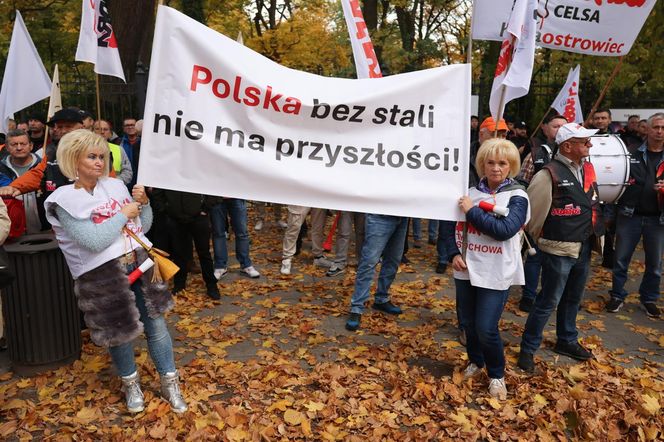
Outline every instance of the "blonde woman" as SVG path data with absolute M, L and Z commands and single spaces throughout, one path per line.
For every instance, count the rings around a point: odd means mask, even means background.
M 481 178 L 477 185 L 469 190 L 469 195 L 459 198 L 459 206 L 466 216 L 466 224 L 458 222 L 454 231 L 448 231 L 446 237 L 454 272 L 458 314 L 467 339 L 466 347 L 469 363 L 464 372 L 465 377 L 475 376 L 485 366 L 490 379 L 489 394 L 499 399 L 506 399 L 507 391 L 504 378 L 505 362 L 503 346 L 498 327 L 510 286 L 524 284 L 524 274 L 520 251 L 521 243 L 519 232 L 529 218 L 529 202 L 525 189 L 512 178 L 520 171 L 519 152 L 513 143 L 504 139 L 493 138 L 484 142 L 478 150 L 476 161 L 476 169 Z M 491 207 L 500 209 L 491 212 Z
M 59 168 L 74 184 L 59 187 L 45 201 L 46 213 L 74 279 L 79 308 L 83 310 L 93 343 L 108 348 L 113 363 L 121 377 L 128 410 L 133 413 L 144 410 L 144 399 L 134 358 L 133 340 L 145 331 L 150 355 L 161 378 L 161 394 L 170 404 L 173 411 L 180 413 L 186 411 L 187 406 L 180 392 L 178 376 L 174 361 L 172 343 L 163 314 L 174 305 L 166 283 L 151 283 L 152 269 L 130 285 L 127 275 L 147 259 L 147 253 L 122 230 L 128 228 L 146 243 L 151 244 L 144 234 L 152 225 L 152 211 L 143 186 L 135 185 L 130 195 L 123 181 L 108 177 L 109 165 L 109 145 L 102 137 L 84 129 L 78 129 L 63 136 L 59 143 L 56 156 Z

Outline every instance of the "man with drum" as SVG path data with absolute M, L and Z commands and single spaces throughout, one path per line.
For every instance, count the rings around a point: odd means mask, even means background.
M 603 260 L 601 264 L 604 268 L 612 269 L 614 261 L 614 249 L 615 221 L 616 213 L 614 204 L 604 204 L 603 202 L 600 206 L 606 229 L 605 240 L 603 250 Z M 610 126 L 612 122 L 612 117 L 610 109 L 602 108 L 596 111 L 592 116 L 592 124 L 594 128 L 598 130 L 597 135 L 613 135 Z
M 617 312 L 622 306 L 627 294 L 624 288 L 629 264 L 636 247 L 642 237 L 645 256 L 645 269 L 639 289 L 640 301 L 648 316 L 658 318 L 661 313 L 656 304 L 658 299 L 661 278 L 662 256 L 664 250 L 664 113 L 657 113 L 648 118 L 648 129 L 646 141 L 630 157 L 630 184 L 618 202 L 618 211 L 616 227 L 616 247 L 612 281 L 611 297 L 606 306 L 607 312 Z
M 525 326 L 517 365 L 525 371 L 534 372 L 534 354 L 542 343 L 544 329 L 553 311 L 557 310 L 556 324 L 557 342 L 553 351 L 582 361 L 592 358 L 592 353 L 579 344 L 576 320 L 589 272 L 592 236 L 602 236 L 604 227 L 598 215 L 599 198 L 594 168 L 590 162 L 584 160 L 592 146 L 590 137 L 597 132 L 575 123 L 568 123 L 559 128 L 556 138 L 558 153 L 553 160 L 534 176 L 527 191 L 531 205 L 531 219 L 527 227 L 531 236 L 537 239 L 542 261 L 542 288 L 530 312 Z

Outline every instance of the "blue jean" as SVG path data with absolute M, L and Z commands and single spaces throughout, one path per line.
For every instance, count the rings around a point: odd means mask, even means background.
M 212 234 L 214 257 L 214 269 L 227 268 L 228 264 L 228 257 L 227 242 L 225 234 L 228 216 L 230 216 L 230 221 L 235 237 L 235 248 L 236 258 L 239 262 L 242 269 L 253 265 L 249 256 L 249 237 L 247 229 L 247 211 L 245 201 L 241 199 L 225 198 L 222 203 L 213 206 L 210 210 L 210 215 L 212 227 Z
M 505 363 L 503 344 L 498 327 L 498 324 L 508 297 L 509 290 L 495 290 L 472 286 L 469 280 L 455 279 L 457 305 L 457 309 L 466 333 L 466 348 L 469 361 L 480 367 L 486 366 L 489 377 L 493 379 L 499 379 L 504 377 Z
M 375 303 L 380 304 L 390 300 L 389 289 L 396 275 L 403 251 L 409 218 L 384 215 L 367 214 L 365 220 L 365 238 L 358 266 L 354 290 L 351 300 L 351 313 L 364 313 L 365 304 L 370 295 L 369 291 L 374 275 L 374 270 L 382 257 L 382 262 L 375 297 Z
M 429 220 L 428 225 L 428 238 L 429 240 L 433 240 L 435 241 L 438 236 L 439 226 L 439 221 L 437 220 Z
M 661 280 L 662 256 L 664 249 L 664 225 L 659 224 L 659 216 L 643 216 L 635 215 L 631 217 L 619 214 L 617 219 L 616 230 L 615 257 L 613 271 L 611 296 L 624 300 L 628 294 L 623 287 L 627 279 L 627 272 L 633 253 L 642 236 L 645 256 L 645 269 L 639 289 L 640 298 L 641 302 L 656 302 L 659 297 L 659 289 Z
M 175 371 L 175 366 L 172 342 L 164 317 L 150 318 L 148 315 L 140 280 L 132 284 L 131 288 L 135 295 L 136 305 L 140 313 L 140 320 L 143 324 L 149 353 L 158 373 L 161 375 Z M 109 352 L 112 360 L 120 376 L 128 376 L 136 371 L 133 342 L 128 342 L 117 346 L 109 347 Z
M 533 248 L 538 252 L 534 255 L 527 255 L 524 265 L 524 275 L 525 283 L 522 290 L 522 298 L 527 299 L 535 300 L 537 294 L 537 290 L 540 278 L 540 275 L 542 267 L 542 255 L 536 245 L 532 244 Z
M 455 225 L 457 223 L 453 221 L 441 221 L 431 221 L 429 225 L 433 224 L 436 228 L 433 238 L 436 238 L 436 246 L 437 252 L 438 264 L 448 264 L 449 256 L 449 252 L 444 244 L 446 243 L 444 235 L 441 233 L 445 231 L 445 224 L 451 225 Z
M 541 276 L 542 290 L 536 299 L 526 322 L 521 342 L 521 351 L 532 354 L 536 352 L 540 345 L 543 338 L 543 331 L 553 311 L 557 309 L 556 326 L 557 342 L 568 344 L 576 343 L 578 339 L 578 332 L 576 326 L 576 320 L 589 272 L 591 248 L 590 241 L 584 241 L 578 258 L 554 255 L 541 251 L 537 252 L 542 254 L 542 272 Z
M 420 240 L 421 238 L 421 218 L 412 218 L 412 220 L 413 238 L 416 240 Z

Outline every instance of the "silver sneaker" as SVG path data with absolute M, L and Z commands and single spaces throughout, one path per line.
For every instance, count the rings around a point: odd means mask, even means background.
M 171 372 L 161 376 L 161 394 L 163 398 L 167 400 L 170 404 L 172 411 L 176 413 L 184 413 L 188 409 L 180 390 L 178 373 L 177 372 Z
M 128 376 L 121 377 L 122 385 L 123 383 L 122 390 L 125 394 L 126 403 L 128 411 L 132 413 L 138 413 L 144 411 L 144 396 L 141 390 L 139 376 L 137 371 L 136 371 Z
M 507 400 L 507 393 L 506 384 L 504 378 L 495 379 L 497 378 L 491 378 L 489 385 L 489 394 L 493 397 L 499 400 Z
M 468 379 L 473 377 L 478 374 L 481 373 L 481 368 L 477 366 L 477 365 L 473 363 L 469 363 L 467 367 L 465 369 L 463 373 L 464 377 L 464 379 Z

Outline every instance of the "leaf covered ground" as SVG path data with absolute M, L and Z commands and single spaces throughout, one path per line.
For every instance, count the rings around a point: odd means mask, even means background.
M 512 293 L 500 326 L 506 342 L 508 401 L 500 402 L 487 396 L 487 376 L 464 382 L 461 372 L 467 363 L 464 349 L 456 340 L 454 293 L 450 270 L 445 276 L 434 273 L 435 246 L 427 245 L 409 251 L 410 265 L 403 265 L 393 287 L 393 301 L 405 310 L 399 319 L 368 311 L 357 334 L 343 329 L 355 276 L 354 266 L 336 278 L 326 278 L 322 269 L 312 267 L 308 244 L 294 262 L 294 275 L 279 275 L 281 230 L 273 227 L 252 235 L 252 259 L 263 276 L 255 281 L 239 276 L 237 263 L 220 283 L 221 302 L 208 300 L 199 274 L 191 275 L 188 289 L 177 297 L 177 306 L 168 318 L 189 411 L 181 416 L 173 414 L 158 394 L 159 380 L 141 339 L 136 351 L 146 402 L 146 411 L 133 416 L 126 413 L 118 379 L 104 350 L 91 344 L 86 332 L 80 360 L 68 366 L 30 378 L 20 378 L 8 372 L 0 376 L 0 440 L 229 440 L 233 441 L 328 440 L 364 441 L 369 440 L 525 440 L 662 440 L 664 433 L 663 321 L 647 319 L 633 295 L 619 315 L 605 315 L 603 305 L 611 274 L 595 264 L 578 324 L 585 345 L 593 349 L 596 359 L 580 364 L 550 352 L 555 342 L 555 325 L 546 328 L 544 348 L 537 353 L 538 372 L 532 377 L 515 368 L 518 346 L 526 315 L 518 311 L 519 289 Z M 638 255 L 630 270 L 630 284 L 634 291 L 644 267 Z

